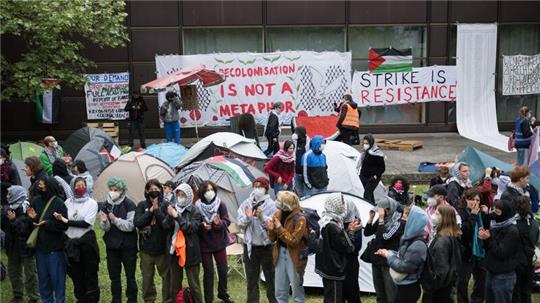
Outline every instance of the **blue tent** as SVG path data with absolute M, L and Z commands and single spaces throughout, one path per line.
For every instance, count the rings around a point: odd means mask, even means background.
M 510 164 L 500 160 L 486 153 L 480 151 L 468 145 L 462 154 L 459 161 L 468 163 L 470 168 L 470 178 L 474 184 L 484 176 L 486 167 L 496 167 L 500 169 L 505 172 L 509 173 L 514 167 Z M 536 189 L 540 190 L 540 180 L 537 176 L 531 175 L 529 179 L 531 185 L 533 185 Z
M 187 151 L 187 150 L 184 146 L 171 142 L 166 143 L 153 144 L 147 147 L 144 153 L 149 154 L 165 162 L 173 169 L 177 163 L 183 158 Z

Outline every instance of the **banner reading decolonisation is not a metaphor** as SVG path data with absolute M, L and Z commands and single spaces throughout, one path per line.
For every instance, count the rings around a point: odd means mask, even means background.
M 124 109 L 129 98 L 129 72 L 122 73 L 86 74 L 87 81 L 85 85 L 85 89 L 87 116 L 89 120 L 97 119 L 104 120 L 122 120 L 128 118 L 128 113 Z
M 156 66 L 159 77 L 180 69 L 203 65 L 226 75 L 226 81 L 218 85 L 205 88 L 197 83 L 197 96 L 199 100 L 199 110 L 183 111 L 180 114 L 182 126 L 203 125 L 228 125 L 230 117 L 244 113 L 254 114 L 258 123 L 264 123 L 274 102 L 283 102 L 285 110 L 281 118 L 287 124 L 294 115 L 328 115 L 332 113 L 334 102 L 339 103 L 343 95 L 349 92 L 351 80 L 351 52 L 327 52 L 289 51 L 269 53 L 229 53 L 194 55 L 178 55 L 156 56 Z M 165 101 L 164 93 L 159 94 L 159 104 Z
M 457 79 L 455 66 L 431 66 L 427 67 L 413 68 L 413 72 L 401 72 L 381 73 L 377 74 L 366 72 L 355 72 L 353 77 L 351 90 L 354 99 L 360 107 L 375 106 L 384 106 L 408 104 L 420 103 L 434 101 L 455 101 L 456 97 L 456 89 Z

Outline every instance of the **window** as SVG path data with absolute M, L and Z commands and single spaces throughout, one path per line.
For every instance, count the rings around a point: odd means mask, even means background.
M 377 48 L 393 47 L 397 49 L 406 48 L 412 48 L 413 60 L 413 66 L 417 67 L 426 65 L 427 59 L 427 53 L 426 28 L 422 26 L 360 26 L 349 28 L 349 49 L 352 53 L 352 70 L 366 71 L 368 64 L 368 52 L 370 47 Z M 415 124 L 422 123 L 424 115 L 424 104 L 415 104 L 413 105 L 403 105 L 362 108 L 362 124 Z
M 345 31 L 343 27 L 300 27 L 288 28 L 278 27 L 276 28 L 267 28 L 266 33 L 266 52 L 295 50 L 320 51 L 345 51 Z
M 222 53 L 229 52 L 263 52 L 262 33 L 262 29 L 258 28 L 220 28 L 218 29 L 184 29 L 183 34 L 183 54 L 187 55 L 194 54 Z

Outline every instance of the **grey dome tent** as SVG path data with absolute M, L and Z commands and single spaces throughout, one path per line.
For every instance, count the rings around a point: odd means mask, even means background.
M 100 129 L 84 127 L 77 130 L 72 133 L 66 140 L 62 145 L 64 152 L 72 156 L 72 157 L 76 157 L 81 149 L 90 141 L 95 138 L 101 138 L 106 141 L 110 142 L 111 144 L 115 144 L 114 140 L 106 133 Z
M 94 179 L 98 178 L 97 177 L 106 166 L 113 161 L 113 157 L 110 156 L 110 151 L 114 148 L 119 151 L 119 148 L 112 143 L 100 137 L 95 137 L 90 141 L 82 147 L 82 148 L 78 153 L 75 160 L 81 160 L 85 163 L 88 170 Z

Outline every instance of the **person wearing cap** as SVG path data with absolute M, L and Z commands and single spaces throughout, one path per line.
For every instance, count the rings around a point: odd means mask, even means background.
M 268 147 L 264 152 L 268 157 L 271 156 L 279 151 L 279 136 L 281 131 L 280 127 L 280 123 L 279 116 L 283 111 L 284 107 L 283 103 L 279 102 L 275 102 L 273 106 L 271 111 L 270 111 L 265 129 L 264 134 L 267 139 L 268 143 Z
M 176 204 L 176 197 L 175 193 L 173 193 L 174 188 L 175 190 L 175 184 L 173 181 L 169 180 L 163 184 L 163 191 L 164 195 L 163 198 L 164 202 L 168 203 L 173 206 Z
M 39 157 L 39 158 L 42 163 L 47 174 L 50 176 L 52 175 L 52 165 L 56 159 L 62 159 L 69 165 L 73 159 L 69 155 L 65 155 L 65 154 L 61 146 L 59 145 L 57 140 L 52 136 L 46 136 L 43 141 L 45 146 Z
M 170 268 L 171 272 L 170 283 L 170 297 L 175 298 L 182 287 L 183 273 L 185 271 L 189 287 L 195 303 L 203 303 L 201 286 L 199 277 L 201 260 L 200 241 L 198 233 L 202 227 L 202 216 L 198 209 L 193 205 L 193 191 L 189 184 L 181 183 L 174 191 L 175 198 L 173 203 L 169 203 L 167 210 L 167 216 L 164 221 L 164 225 L 169 231 L 167 241 L 168 253 L 170 257 Z
M 166 142 L 170 142 L 174 139 L 174 143 L 180 144 L 180 139 L 181 131 L 179 123 L 179 111 L 181 107 L 181 103 L 179 97 L 175 92 L 170 91 L 166 93 L 166 101 L 160 106 L 159 110 L 159 114 L 164 123 L 165 134 L 166 138 Z
M 115 177 L 111 177 L 107 182 L 109 191 L 105 202 L 100 203 L 100 210 L 98 215 L 99 225 L 104 232 L 103 239 L 105 243 L 108 274 L 111 282 L 110 286 L 111 288 L 112 303 L 122 303 L 122 294 L 121 271 L 123 266 L 126 279 L 126 297 L 128 303 L 136 303 L 138 289 L 135 277 L 137 254 L 137 233 L 135 229 L 134 221 L 136 206 L 134 202 L 127 197 L 127 193 L 128 189 L 126 184 L 122 179 Z
M 444 185 L 435 185 L 428 190 L 427 197 L 428 195 L 427 204 L 428 206 L 426 210 L 429 219 L 425 229 L 425 233 L 429 244 L 432 241 L 435 234 L 436 228 L 438 224 L 438 218 L 436 214 L 438 207 L 442 205 L 447 205 L 451 206 L 454 211 L 456 218 L 457 225 L 461 227 L 461 218 L 457 210 L 446 201 L 446 197 L 448 193 Z
M 238 224 L 244 235 L 244 255 L 243 257 L 246 275 L 247 285 L 247 302 L 259 302 L 259 279 L 261 268 L 265 276 L 265 281 L 268 281 L 266 289 L 266 295 L 268 302 L 275 303 L 276 301 L 273 281 L 275 276 L 274 267 L 272 263 L 272 247 L 273 241 L 269 240 L 265 222 L 271 219 L 273 215 L 277 210 L 275 203 L 270 197 L 268 193 L 269 189 L 269 180 L 263 177 L 259 177 L 253 181 L 253 190 L 249 197 L 242 203 L 238 209 Z

